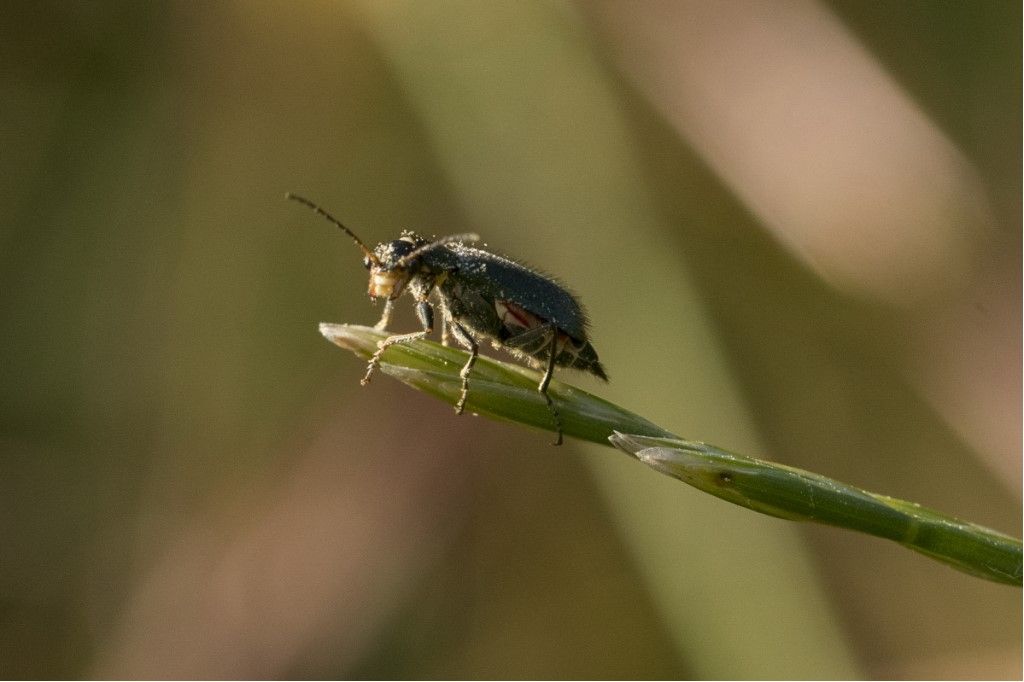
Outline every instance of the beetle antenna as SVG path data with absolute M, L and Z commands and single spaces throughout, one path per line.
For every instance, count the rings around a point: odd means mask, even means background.
M 416 258 L 420 257 L 424 253 L 454 242 L 474 242 L 480 239 L 479 235 L 472 233 L 462 233 L 443 237 L 424 245 L 407 254 L 398 261 L 397 266 L 403 267 Z
M 310 200 L 298 195 L 288 192 L 286 198 L 296 201 L 308 207 L 338 227 L 351 237 L 356 244 L 371 261 L 375 264 L 379 264 L 379 261 L 373 252 L 368 248 L 365 245 L 356 234 L 328 212 Z

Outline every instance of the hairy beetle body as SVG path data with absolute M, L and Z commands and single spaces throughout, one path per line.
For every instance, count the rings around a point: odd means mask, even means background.
M 587 335 L 588 320 L 579 301 L 564 286 L 522 264 L 465 243 L 478 240 L 477 235 L 456 235 L 430 240 L 406 231 L 397 240 L 381 243 L 371 250 L 350 230 L 316 204 L 295 195 L 287 195 L 323 215 L 349 235 L 364 253 L 364 266 L 371 272 L 367 291 L 372 298 L 385 298 L 385 308 L 376 328 L 386 329 L 394 301 L 407 291 L 413 298 L 422 331 L 393 335 L 380 342 L 361 383 L 368 383 L 385 349 L 392 345 L 417 340 L 434 331 L 434 299 L 439 305 L 443 344 L 452 336 L 471 353 L 460 373 L 462 388 L 455 410 L 462 414 L 469 392 L 469 376 L 478 355 L 480 341 L 486 341 L 535 367 L 545 370 L 538 388 L 552 414 L 558 435 L 556 444 L 563 442 L 560 415 L 547 391 L 555 365 L 587 372 L 607 381 L 607 376 Z
M 588 338 L 586 316 L 578 300 L 559 284 L 519 263 L 481 249 L 452 244 L 447 247 L 456 258 L 442 258 L 432 267 L 445 266 L 447 275 L 438 289 L 441 300 L 454 318 L 462 320 L 465 326 L 477 335 L 491 341 L 494 346 L 541 368 L 547 362 L 549 353 L 543 338 L 537 337 L 533 343 L 515 341 L 525 333 L 553 323 L 557 335 L 555 365 L 591 373 L 606 381 L 607 376 Z

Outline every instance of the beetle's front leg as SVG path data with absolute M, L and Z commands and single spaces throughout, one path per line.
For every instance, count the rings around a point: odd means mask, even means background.
M 374 370 L 379 367 L 381 355 L 388 347 L 400 343 L 406 343 L 421 339 L 433 331 L 433 311 L 429 302 L 424 298 L 416 302 L 416 313 L 423 327 L 422 331 L 390 336 L 377 343 L 378 349 L 371 358 L 365 375 L 361 382 L 364 386 L 369 383 Z M 385 317 L 381 322 L 387 322 Z M 392 304 L 389 298 L 388 305 Z M 386 316 L 389 311 L 386 307 Z
M 386 299 L 382 316 L 378 323 L 373 328 L 378 331 L 382 331 L 386 329 L 393 307 L 393 300 L 389 298 Z

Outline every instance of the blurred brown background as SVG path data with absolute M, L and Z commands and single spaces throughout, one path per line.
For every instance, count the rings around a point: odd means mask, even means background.
M 1021 592 L 966 576 L 884 540 L 768 519 L 703 496 L 608 449 L 573 443 L 555 450 L 548 435 L 463 416 L 382 376 L 361 390 L 362 364 L 319 338 L 318 321 L 375 323 L 357 250 L 324 221 L 282 198 L 289 189 L 317 199 L 373 243 L 412 227 L 428 235 L 477 230 L 492 247 L 559 276 L 584 298 L 611 384 L 560 374 L 684 436 L 806 468 L 1020 535 L 1021 526 L 1021 12 L 1019 3 L 910 1 L 400 2 L 8 3 L 0 30 L 0 235 L 0 457 L 0 674 L 4 677 L 505 677 L 1020 678 Z M 393 327 L 414 329 L 407 304 Z

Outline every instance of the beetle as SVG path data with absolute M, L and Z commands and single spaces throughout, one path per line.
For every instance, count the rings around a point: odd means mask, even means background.
M 380 243 L 372 250 L 351 230 L 316 203 L 290 192 L 287 197 L 312 209 L 345 232 L 364 254 L 363 264 L 369 271 L 369 297 L 385 299 L 383 315 L 374 328 L 386 331 L 394 302 L 406 291 L 412 295 L 422 331 L 392 335 L 379 342 L 360 384 L 366 385 L 380 363 L 381 356 L 388 347 L 421 339 L 434 331 L 434 310 L 430 298 L 435 297 L 440 310 L 442 344 L 449 345 L 449 334 L 469 351 L 469 357 L 460 372 L 461 390 L 454 412 L 462 415 L 469 392 L 470 374 L 479 354 L 480 341 L 485 341 L 544 372 L 536 390 L 543 396 L 555 424 L 558 446 L 563 442 L 561 417 L 547 391 L 556 365 L 587 372 L 607 382 L 607 375 L 588 336 L 588 319 L 578 299 L 558 282 L 516 261 L 467 244 L 480 240 L 476 234 L 457 234 L 430 240 L 407 230 L 396 240 Z

